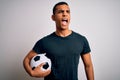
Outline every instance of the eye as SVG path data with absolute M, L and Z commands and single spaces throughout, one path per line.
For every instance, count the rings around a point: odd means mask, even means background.
M 70 10 L 65 11 L 68 13 L 70 13 Z
M 58 13 L 63 13 L 64 11 L 63 10 L 59 10 Z

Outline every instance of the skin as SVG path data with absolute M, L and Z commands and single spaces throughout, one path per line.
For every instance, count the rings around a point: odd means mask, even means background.
M 60 5 L 56 7 L 56 10 L 55 15 L 52 15 L 53 22 L 54 20 L 56 24 L 56 34 L 60 36 L 65 37 L 71 34 L 71 32 L 73 31 L 69 30 L 70 16 L 70 11 L 69 6 L 65 5 Z M 68 21 L 66 25 L 63 25 L 62 20 L 63 19 L 67 19 L 67 21 Z
M 87 80 L 94 80 L 94 75 L 93 66 L 90 53 L 85 53 L 87 54 L 81 55 L 81 57 L 83 61 L 84 66 L 86 74 Z
M 70 10 L 69 6 L 65 5 L 59 5 L 56 7 L 56 11 L 55 14 L 51 16 L 52 20 L 55 21 L 56 27 L 56 35 L 63 37 L 65 37 L 71 34 L 73 32 L 69 29 L 70 19 Z M 35 77 L 44 77 L 50 74 L 51 71 L 50 70 L 43 72 L 42 70 L 38 69 L 44 65 L 44 63 L 38 67 L 33 70 L 31 69 L 30 64 L 29 64 L 32 57 L 38 54 L 36 53 L 35 52 L 31 50 L 26 56 L 24 59 L 23 64 L 26 71 L 30 76 Z M 94 74 L 92 62 L 90 53 L 85 53 L 87 54 L 81 55 L 81 56 L 85 69 L 87 80 L 94 80 Z M 68 21 L 64 24 L 62 20 L 64 19 Z

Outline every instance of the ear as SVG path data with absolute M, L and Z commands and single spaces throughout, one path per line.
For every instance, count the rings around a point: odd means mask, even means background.
M 53 14 L 51 17 L 54 22 L 55 20 L 55 16 Z

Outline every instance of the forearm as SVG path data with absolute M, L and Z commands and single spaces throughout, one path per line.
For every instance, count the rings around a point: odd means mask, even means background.
M 32 50 L 26 55 L 26 56 L 23 61 L 23 65 L 27 73 L 31 76 L 33 76 L 33 71 L 30 65 L 30 60 L 33 59 L 31 58 L 37 54 Z
M 29 64 L 29 62 L 30 62 L 28 58 L 25 58 L 23 62 L 23 65 L 27 73 L 31 76 L 32 76 L 32 69 Z
M 94 73 L 93 66 L 91 64 L 90 66 L 86 66 L 85 69 L 87 80 L 94 80 Z

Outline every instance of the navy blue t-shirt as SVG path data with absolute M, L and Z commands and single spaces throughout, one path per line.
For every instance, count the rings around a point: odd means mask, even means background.
M 45 79 L 46 80 L 78 80 L 78 67 L 80 55 L 88 53 L 91 51 L 87 40 L 85 37 L 77 33 L 72 31 L 72 33 L 68 36 L 66 37 L 62 37 L 55 34 L 55 32 L 54 32 L 51 34 L 41 39 L 37 42 L 33 48 L 34 51 L 39 54 L 44 53 L 46 53 L 46 56 L 51 59 L 52 63 L 52 70 L 50 74 L 51 75 L 46 76 Z

